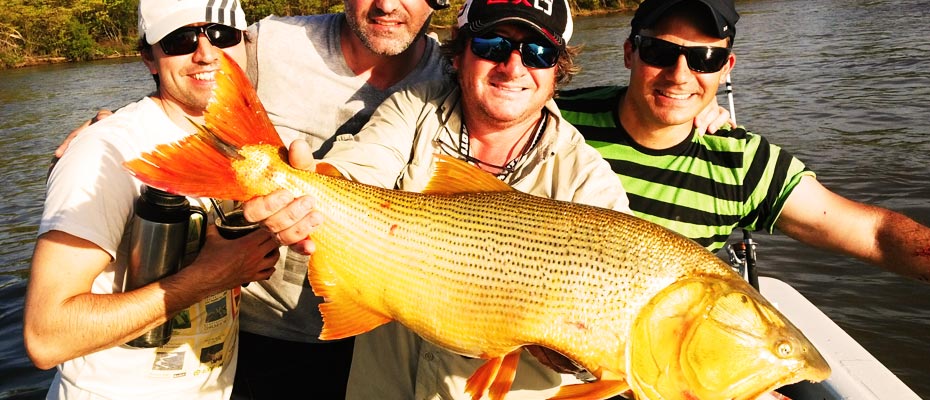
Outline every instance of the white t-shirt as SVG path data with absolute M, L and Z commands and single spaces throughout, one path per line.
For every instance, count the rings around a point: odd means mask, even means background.
M 152 150 L 157 144 L 175 142 L 188 135 L 175 125 L 149 97 L 121 109 L 113 115 L 91 126 L 71 143 L 68 150 L 57 164 L 49 179 L 46 200 L 38 235 L 55 229 L 92 242 L 110 254 L 113 260 L 93 282 L 92 293 L 108 294 L 121 292 L 128 260 L 129 229 L 133 214 L 133 203 L 140 195 L 143 184 L 131 176 L 121 163 L 135 158 L 142 152 Z M 49 399 L 219 399 L 229 398 L 235 371 L 237 351 L 239 289 L 211 295 L 177 315 L 171 339 L 166 345 L 156 348 L 113 347 L 60 363 L 48 394 Z M 191 205 L 209 210 L 209 202 L 190 198 Z

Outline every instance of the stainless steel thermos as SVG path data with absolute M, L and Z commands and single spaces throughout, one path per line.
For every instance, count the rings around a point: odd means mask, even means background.
M 134 205 L 134 216 L 131 224 L 130 241 L 130 256 L 124 284 L 124 292 L 141 287 L 175 273 L 180 269 L 185 258 L 192 250 L 199 250 L 198 242 L 203 242 L 206 216 L 203 210 L 197 207 L 191 207 L 187 198 L 146 186 Z M 169 341 L 173 326 L 171 319 L 165 323 L 128 342 L 127 345 L 135 347 L 155 347 L 163 345 Z

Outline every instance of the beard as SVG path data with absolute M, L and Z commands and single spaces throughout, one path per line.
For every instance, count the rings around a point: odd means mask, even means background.
M 420 29 L 412 31 L 411 17 L 401 10 L 391 14 L 386 14 L 377 9 L 369 10 L 367 15 L 371 17 L 389 16 L 406 23 L 391 32 L 378 32 L 371 28 L 367 18 L 359 17 L 358 10 L 354 6 L 351 1 L 347 1 L 345 14 L 347 23 L 352 31 L 360 40 L 364 46 L 377 55 L 386 56 L 394 56 L 402 53 L 408 49 L 427 25 L 425 22 Z

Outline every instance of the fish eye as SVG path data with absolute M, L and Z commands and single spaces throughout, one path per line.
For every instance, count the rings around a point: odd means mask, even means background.
M 785 358 L 790 356 L 793 352 L 793 346 L 789 342 L 783 341 L 778 343 L 776 347 L 776 354 L 780 357 Z

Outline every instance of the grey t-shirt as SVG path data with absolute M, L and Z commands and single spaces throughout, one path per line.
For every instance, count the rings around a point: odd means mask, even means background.
M 337 136 L 358 133 L 378 106 L 390 95 L 415 83 L 442 78 L 445 63 L 436 41 L 428 37 L 425 53 L 415 69 L 403 79 L 387 89 L 381 89 L 371 86 L 348 67 L 341 49 L 340 30 L 345 21 L 344 14 L 286 17 L 269 16 L 249 27 L 252 42 L 247 45 L 249 75 L 272 122 L 286 145 L 299 138 L 307 139 L 319 159 L 330 147 Z M 307 280 L 307 257 L 289 251 L 282 246 L 283 256 L 276 266 L 276 271 L 269 280 L 252 283 L 242 290 L 240 328 L 245 331 L 279 339 L 302 342 L 316 342 L 323 323 L 317 308 L 322 299 L 314 295 Z

